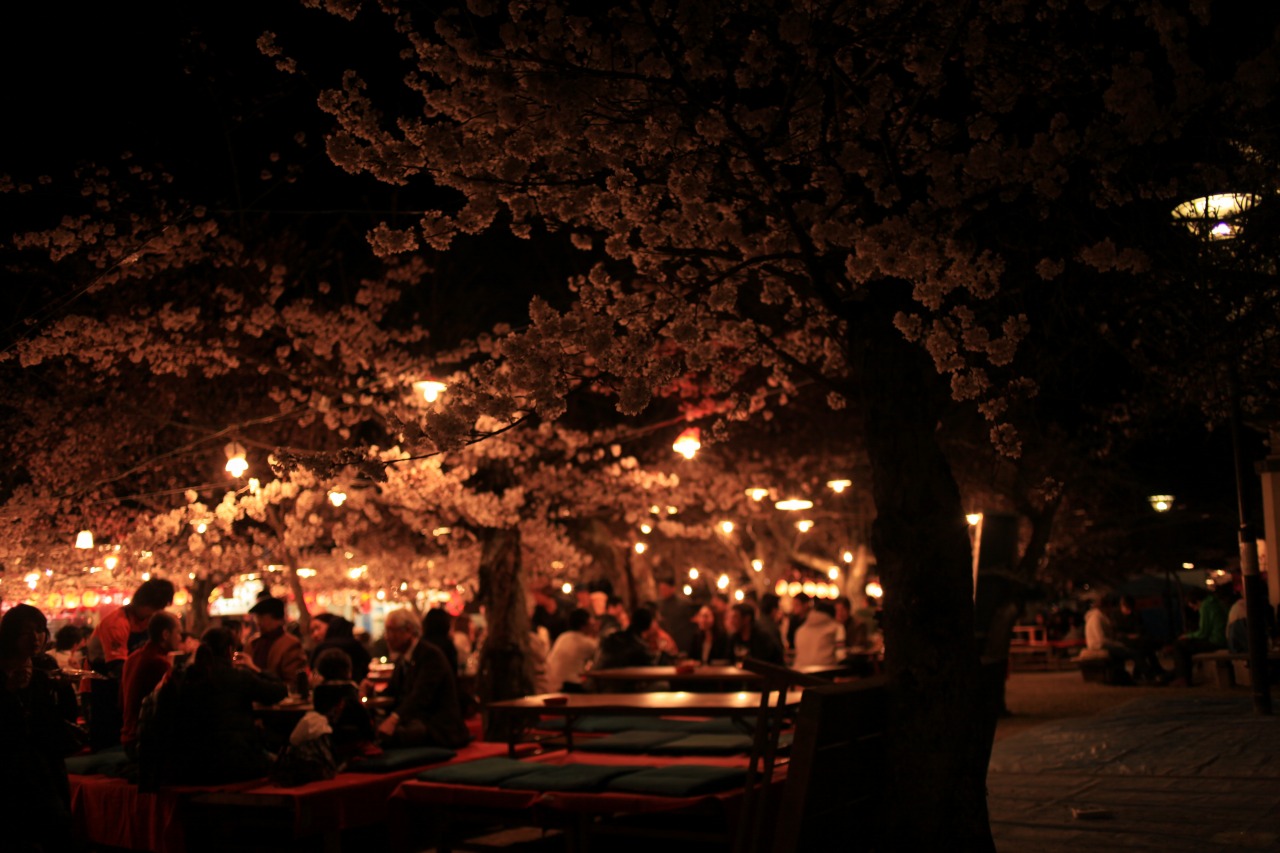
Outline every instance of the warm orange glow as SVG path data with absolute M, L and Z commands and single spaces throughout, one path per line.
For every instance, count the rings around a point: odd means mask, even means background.
M 813 508 L 813 502 L 809 500 L 796 498 L 790 498 L 775 503 L 775 508 L 782 511 L 798 511 Z
M 694 457 L 701 446 L 700 437 L 700 430 L 696 427 L 691 427 L 682 431 L 672 446 L 673 450 L 690 460 Z

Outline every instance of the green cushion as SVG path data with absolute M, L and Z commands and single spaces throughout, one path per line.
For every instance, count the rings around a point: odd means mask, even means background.
M 724 717 L 720 717 L 707 720 L 691 723 L 688 732 L 698 734 L 741 734 L 753 732 L 756 724 L 756 717 L 744 718 L 740 721 Z
M 698 723 L 694 721 L 670 720 L 659 717 L 646 716 L 601 715 L 580 717 L 574 730 L 586 733 L 616 733 L 629 730 L 680 732 L 687 732 Z
M 635 754 L 648 752 L 654 747 L 682 737 L 680 732 L 633 730 L 616 733 L 603 738 L 579 741 L 576 748 L 580 751 Z
M 544 765 L 532 772 L 519 775 L 500 782 L 499 787 L 508 789 L 573 792 L 600 792 L 610 780 L 636 771 L 643 768 L 636 766 L 573 764 L 562 765 Z
M 83 775 L 105 774 L 110 775 L 119 775 L 121 767 L 129 762 L 122 746 L 114 746 L 92 754 L 79 755 L 66 759 L 66 766 L 68 774 Z
M 606 790 L 615 792 L 684 797 L 710 794 L 742 786 L 745 781 L 745 773 L 742 769 L 694 765 L 673 765 L 665 767 L 649 768 L 615 778 L 608 782 Z
M 409 747 L 388 749 L 381 755 L 352 762 L 346 769 L 351 772 L 385 773 L 450 760 L 456 756 L 456 751 L 438 747 Z
M 654 746 L 651 752 L 664 754 L 683 755 L 731 755 L 750 751 L 752 744 L 752 737 L 744 734 L 692 734 Z
M 528 763 L 505 757 L 495 757 L 465 762 L 429 769 L 417 775 L 417 779 L 424 781 L 453 784 L 494 786 L 507 779 L 539 769 L 540 765 Z

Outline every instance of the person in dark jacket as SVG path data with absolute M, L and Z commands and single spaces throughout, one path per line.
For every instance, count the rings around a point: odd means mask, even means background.
M 452 638 L 453 618 L 444 609 L 437 608 L 427 611 L 423 619 L 423 640 L 436 646 L 445 655 L 456 678 L 458 674 L 459 664 L 457 650 Z
M 318 635 L 318 643 L 312 653 L 310 664 L 314 673 L 319 656 L 327 650 L 336 648 L 344 652 L 351 659 L 351 679 L 359 684 L 367 677 L 371 658 L 368 650 L 354 638 L 354 625 L 343 617 L 328 613 L 322 613 L 311 616 L 313 627 L 312 636 Z M 325 626 L 322 634 L 318 626 Z
M 260 671 L 248 654 L 235 654 L 236 643 L 231 633 L 219 627 L 206 631 L 191 664 L 161 691 L 159 715 L 165 720 L 161 728 L 162 782 L 170 784 L 220 784 L 266 776 L 269 760 L 261 734 L 254 720 L 253 703 L 269 705 L 280 702 L 288 694 L 284 681 Z
M 68 749 L 66 724 L 58 710 L 55 686 L 47 671 L 32 663 L 47 639 L 47 622 L 39 609 L 18 603 L 0 619 L 0 766 L 0 846 L 15 853 L 53 853 L 74 849 L 71 834 L 70 792 L 64 757 Z
M 737 662 L 750 658 L 780 666 L 784 665 L 784 656 L 782 648 L 767 634 L 759 629 L 754 607 L 744 602 L 733 605 L 726 614 L 726 627 L 729 635 L 728 640 L 733 659 Z
M 689 643 L 682 651 L 693 661 L 704 665 L 716 661 L 726 663 L 732 658 L 732 647 L 725 632 L 717 619 L 713 608 L 709 605 L 704 605 L 697 612 L 692 621 L 696 629 Z
M 453 670 L 443 652 L 436 645 L 420 640 L 421 625 L 409 610 L 397 610 L 387 614 L 385 634 L 390 650 L 400 656 L 383 695 L 396 699 L 394 709 L 379 726 L 377 732 L 384 745 L 392 747 L 422 746 L 461 747 L 469 741 L 469 734 L 463 719 Z
M 632 614 L 630 624 L 626 629 L 615 632 L 600 642 L 595 669 L 604 669 L 637 666 L 648 666 L 655 663 L 649 649 L 646 637 L 652 633 L 655 623 L 653 612 L 645 607 L 635 608 Z

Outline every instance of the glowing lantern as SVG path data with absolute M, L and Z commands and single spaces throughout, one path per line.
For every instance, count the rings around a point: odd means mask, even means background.
M 782 511 L 798 511 L 813 508 L 813 502 L 809 500 L 796 498 L 790 498 L 775 503 L 775 508 Z
M 843 561 L 847 563 L 852 563 L 854 556 L 851 551 L 847 550 L 843 552 L 842 557 Z
M 735 526 L 732 521 L 725 520 L 719 523 L 719 528 L 724 534 L 728 535 L 733 533 Z
M 92 532 L 88 530 L 80 530 L 77 535 L 74 547 L 77 549 L 88 550 L 94 548 L 94 540 Z
M 808 596 L 813 597 L 816 595 L 816 584 L 811 581 L 805 581 L 802 587 L 802 591 Z
M 649 523 L 645 523 L 640 525 L 640 529 L 643 534 L 650 534 L 652 531 L 652 527 Z
M 347 499 L 347 494 L 337 489 L 329 491 L 328 496 L 329 502 L 335 507 L 341 507 Z
M 112 571 L 116 568 L 119 562 L 119 558 L 114 555 L 108 555 L 104 560 L 104 565 L 107 570 Z
M 83 606 L 91 608 L 98 606 L 100 599 L 100 595 L 96 591 L 88 590 L 82 594 L 81 599 Z
M 727 574 L 721 574 L 718 578 L 716 584 L 718 589 L 723 590 L 729 586 L 730 580 Z
M 225 446 L 224 451 L 227 457 L 227 462 L 225 466 L 225 470 L 237 479 L 244 475 L 249 466 L 245 458 L 246 451 L 244 447 L 237 442 L 231 442 Z
M 831 566 L 828 570 L 828 576 L 831 581 L 836 581 L 839 577 L 839 568 L 836 566 Z
M 572 594 L 573 590 L 572 584 L 566 582 L 562 585 L 561 590 L 566 595 Z
M 807 519 L 796 521 L 796 528 L 802 533 L 807 533 L 814 525 L 814 521 Z
M 775 594 L 781 597 L 788 594 L 788 584 L 784 579 L 779 579 L 775 586 Z
M 700 430 L 696 427 L 691 427 L 682 431 L 672 446 L 672 449 L 683 456 L 688 460 L 692 459 L 701 447 L 700 436 Z
M 983 517 L 983 513 L 970 513 L 965 516 L 967 523 L 971 526 L 977 526 Z
M 866 595 L 879 600 L 883 595 L 883 590 L 880 584 L 875 581 L 873 581 L 866 584 L 865 591 Z
M 1153 509 L 1157 512 L 1165 512 L 1172 508 L 1174 500 L 1174 496 L 1170 495 L 1151 495 L 1148 499 Z
M 49 609 L 54 610 L 60 609 L 63 605 L 63 595 L 56 593 L 50 593 L 46 598 L 46 605 Z
M 787 588 L 787 594 L 792 597 L 794 597 L 801 593 L 803 588 L 801 583 L 797 581 L 792 581 Z
M 683 594 L 687 596 L 691 595 L 693 591 L 691 585 L 685 584 L 682 589 Z
M 32 590 L 34 590 L 39 582 L 40 576 L 38 572 L 32 572 L 25 575 L 24 580 L 28 587 Z
M 642 542 L 637 542 L 634 546 L 635 553 L 639 554 L 643 554 L 647 549 L 646 543 Z
M 752 501 L 759 502 L 769 495 L 769 489 L 760 487 L 753 487 L 745 490 L 746 494 Z
M 751 561 L 751 566 L 754 571 L 759 572 L 763 571 L 763 561 L 759 559 L 755 559 Z
M 75 609 L 79 608 L 81 603 L 79 594 L 69 593 L 64 596 L 64 607 L 68 609 Z
M 825 484 L 837 494 L 841 494 L 852 485 L 851 480 L 847 479 L 833 479 Z
M 690 580 L 697 580 L 699 576 L 699 570 L 696 568 L 690 568 L 688 571 L 688 576 Z
M 447 388 L 447 384 L 434 380 L 425 380 L 415 382 L 411 385 L 414 389 L 423 395 L 424 400 L 428 403 L 434 403 Z
M 744 591 L 740 589 L 735 591 L 734 596 L 735 600 L 739 602 L 743 601 L 745 597 Z

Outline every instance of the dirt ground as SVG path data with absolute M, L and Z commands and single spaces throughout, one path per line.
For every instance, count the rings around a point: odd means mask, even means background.
M 1134 686 L 1122 687 L 1085 682 L 1078 671 L 1073 668 L 1068 671 L 1028 672 L 1011 673 L 1006 684 L 1006 705 L 1011 715 L 998 721 L 996 741 L 1046 722 L 1067 717 L 1089 716 L 1142 696 L 1202 695 L 1215 692 L 1217 688 L 1204 684 L 1187 688 Z M 1249 689 L 1237 687 L 1231 693 L 1243 696 L 1249 695 Z M 1273 686 L 1273 705 L 1279 694 Z

